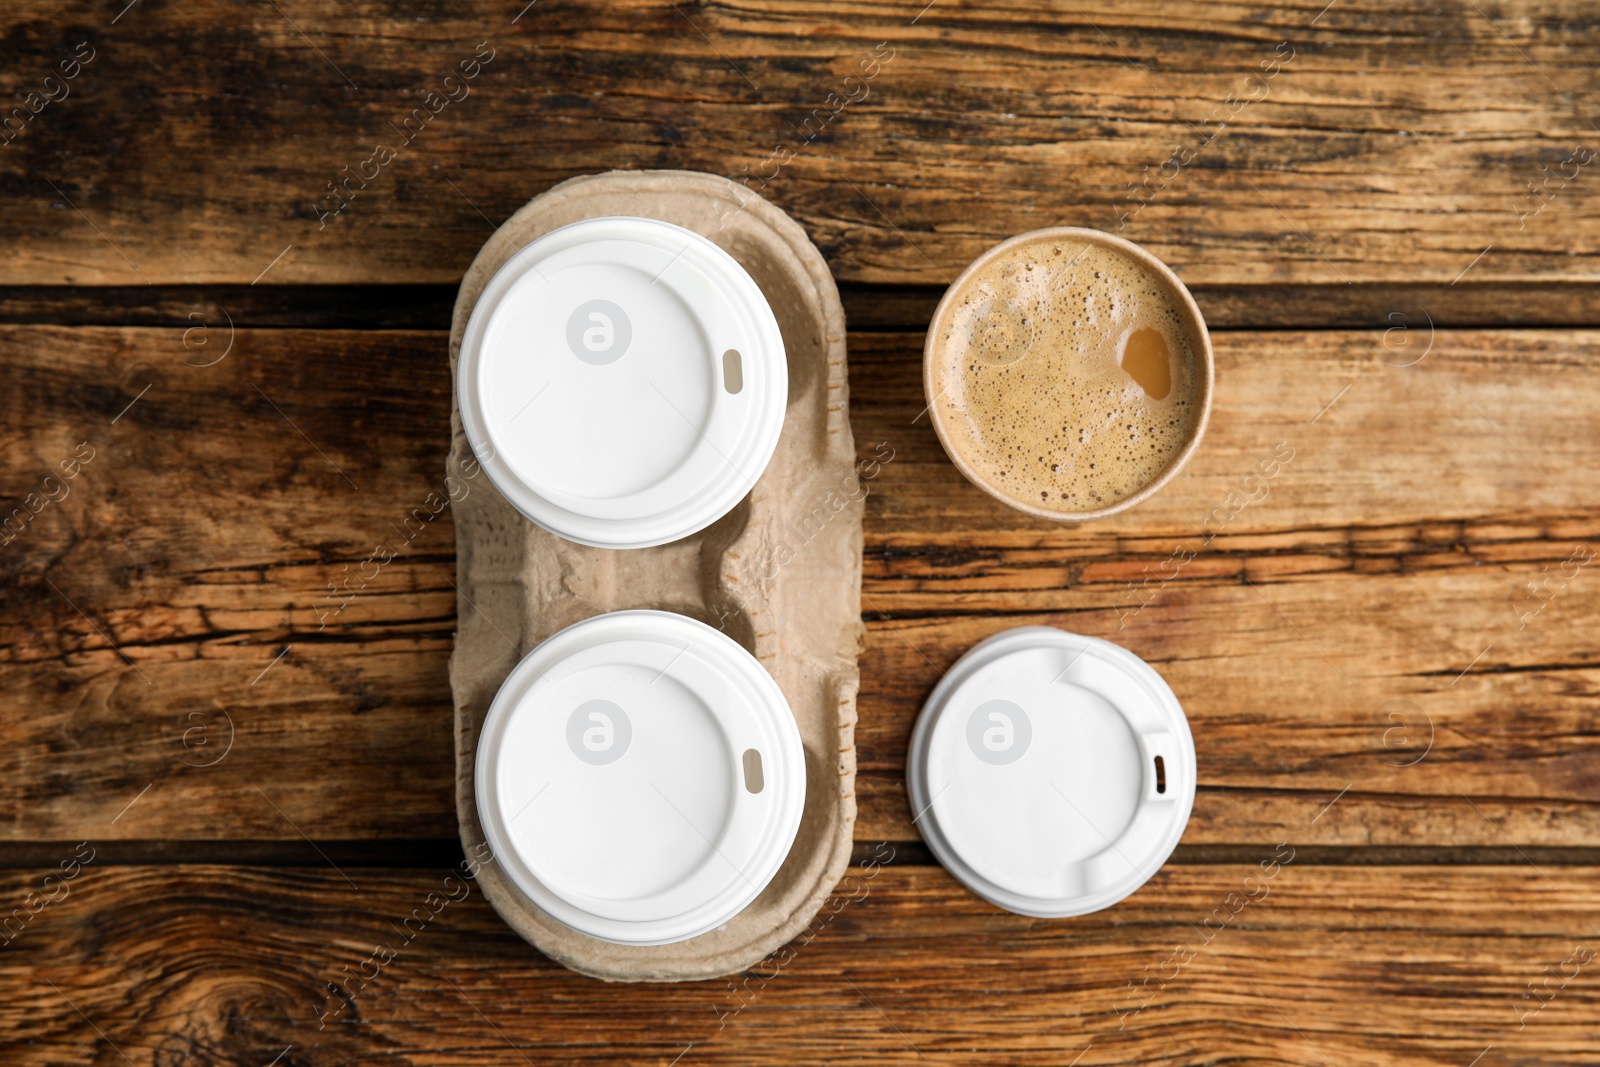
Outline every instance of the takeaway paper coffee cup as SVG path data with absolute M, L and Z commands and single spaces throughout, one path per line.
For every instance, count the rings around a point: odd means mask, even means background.
M 570 626 L 541 643 L 509 674 L 488 711 L 476 751 L 476 802 L 486 840 L 506 875 L 536 906 L 577 932 L 622 945 L 657 945 L 681 941 L 714 929 L 740 913 L 775 876 L 795 839 L 805 798 L 805 762 L 797 724 L 777 684 L 754 657 L 730 638 L 705 624 L 673 613 L 641 610 L 608 613 Z
M 759 287 L 738 262 L 710 240 L 683 227 L 643 217 L 603 217 L 577 222 L 546 233 L 510 259 L 486 285 L 463 332 L 457 368 L 460 417 L 469 442 L 496 487 L 526 518 L 565 538 L 594 547 L 637 548 L 667 543 L 697 532 L 726 514 L 751 490 L 776 448 L 787 404 L 787 368 L 780 326 Z
M 1032 231 L 1004 241 L 979 256 L 949 288 L 936 309 L 924 342 L 924 383 L 931 422 L 950 459 L 972 483 L 1002 502 L 1035 517 L 1063 523 L 1113 516 L 1149 498 L 1172 480 L 1196 452 L 1209 420 L 1215 374 L 1212 344 L 1199 308 L 1175 272 L 1147 250 L 1116 235 L 1085 228 L 1064 227 Z
M 1029 916 L 1064 918 L 1110 907 L 1142 886 L 1169 857 L 1186 827 L 1195 792 L 1196 760 L 1188 722 L 1174 694 L 1154 669 L 1134 654 L 1106 641 L 1045 627 L 1021 627 L 997 634 L 977 644 L 955 664 L 932 692 L 913 731 L 906 770 L 915 824 L 941 863 L 973 892 L 1001 908 Z

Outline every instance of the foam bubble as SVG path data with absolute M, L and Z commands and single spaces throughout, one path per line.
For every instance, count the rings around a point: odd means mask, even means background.
M 955 296 L 935 358 L 935 379 L 942 387 L 936 402 L 950 446 L 985 480 L 1013 498 L 1064 513 L 1096 510 L 1124 500 L 1162 475 L 1193 436 L 1198 416 L 1196 344 L 1162 278 L 1119 250 L 1092 243 L 1049 237 L 1020 245 L 970 277 Z M 1170 359 L 1170 388 L 1159 398 L 1150 395 L 1120 363 L 1130 335 L 1145 328 L 1159 331 Z

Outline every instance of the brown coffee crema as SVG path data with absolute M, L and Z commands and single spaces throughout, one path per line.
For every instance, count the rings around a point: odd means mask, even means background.
M 929 369 L 938 426 L 945 442 L 978 479 L 1016 502 L 1067 516 L 1110 508 L 1157 481 L 1195 437 L 1209 388 L 1188 316 L 1166 280 L 1133 256 L 1113 246 L 1049 233 L 1015 246 L 967 276 L 946 299 L 949 311 L 937 317 L 938 336 L 930 339 Z

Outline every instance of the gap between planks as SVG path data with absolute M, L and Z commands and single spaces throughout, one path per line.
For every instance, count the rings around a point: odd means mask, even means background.
M 459 841 L 453 838 L 424 839 L 268 840 L 93 840 L 96 866 L 212 866 L 314 868 L 333 864 L 340 868 L 393 869 L 456 868 L 465 859 Z M 1600 847 L 1310 846 L 1296 846 L 1296 865 L 1327 867 L 1408 867 L 1412 866 L 1573 868 L 1600 867 Z M 1246 844 L 1180 845 L 1165 865 L 1193 867 L 1255 864 L 1271 851 L 1266 845 Z M 937 861 L 922 841 L 855 842 L 851 865 L 859 867 L 871 862 L 902 867 L 937 867 Z M 0 870 L 28 870 L 53 867 L 62 855 L 71 853 L 76 843 L 64 841 L 0 841 Z M 882 848 L 892 849 L 892 859 L 882 860 Z
M 187 328 L 231 322 L 235 328 L 418 330 L 448 330 L 457 289 L 449 285 L 172 286 L 74 287 L 70 286 L 0 287 L 0 325 L 118 326 Z M 1600 325 L 1600 282 L 1577 281 L 1541 283 L 1308 285 L 1197 287 L 1192 291 L 1210 327 L 1221 330 L 1264 329 L 1304 330 L 1418 328 L 1430 321 L 1437 328 L 1576 328 Z M 849 283 L 839 287 L 849 326 L 855 332 L 924 330 L 943 291 L 943 287 Z

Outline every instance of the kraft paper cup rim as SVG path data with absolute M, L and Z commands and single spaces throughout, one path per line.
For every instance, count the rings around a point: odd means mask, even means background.
M 999 501 L 1031 516 L 1056 522 L 1083 522 L 1119 514 L 1145 501 L 1171 482 L 1196 452 L 1208 426 L 1214 391 L 1215 367 L 1214 352 L 1205 321 L 1189 290 L 1172 268 L 1142 246 L 1109 232 L 1083 227 L 1048 227 L 1014 235 L 986 250 L 970 263 L 946 290 L 934 312 L 925 338 L 923 378 L 930 420 L 947 456 L 970 483 Z M 1045 508 L 1008 494 L 982 477 L 952 443 L 938 401 L 943 392 L 936 380 L 936 346 L 957 294 L 974 274 L 1021 245 L 1049 239 L 1077 240 L 1116 250 L 1145 267 L 1167 286 L 1192 332 L 1195 358 L 1200 369 L 1196 384 L 1199 402 L 1194 431 L 1177 455 L 1162 472 L 1131 495 L 1102 508 L 1071 512 Z

